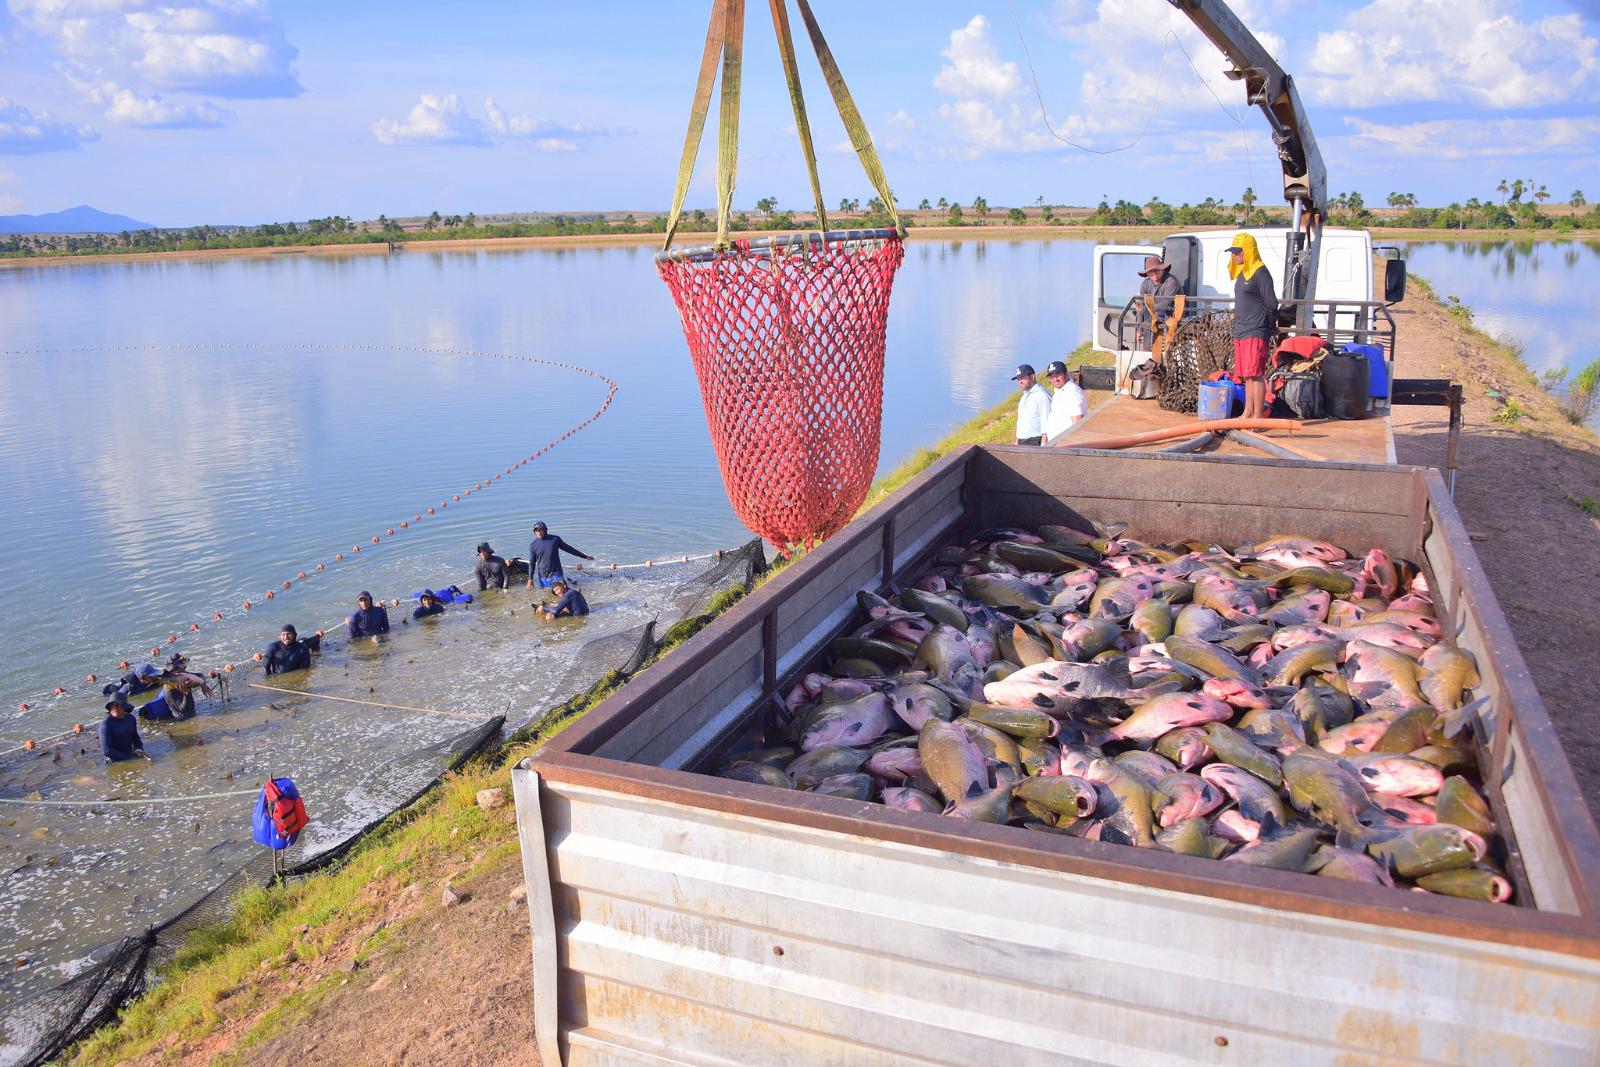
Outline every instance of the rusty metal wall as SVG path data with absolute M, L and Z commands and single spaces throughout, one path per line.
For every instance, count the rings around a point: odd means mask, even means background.
M 555 875 L 552 889 L 529 895 L 549 902 L 561 947 L 536 946 L 541 1020 L 558 1019 L 566 1065 L 639 1065 L 1216 1063 L 1224 1064 L 1440 1063 L 1593 1064 L 1600 1051 L 1600 961 L 1302 914 L 1002 863 L 544 780 L 525 766 L 514 773 L 525 846 L 538 839 L 529 882 Z

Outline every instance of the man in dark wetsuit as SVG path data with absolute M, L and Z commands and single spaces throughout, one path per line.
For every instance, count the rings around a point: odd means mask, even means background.
M 348 617 L 347 623 L 349 634 L 352 640 L 370 637 L 376 642 L 377 636 L 389 633 L 390 625 L 386 609 L 381 605 L 375 605 L 371 593 L 363 590 L 358 597 L 358 609 Z
M 265 673 L 269 675 L 280 674 L 307 669 L 311 666 L 311 650 L 309 644 L 298 640 L 296 628 L 291 624 L 285 624 L 280 633 L 280 640 L 272 644 L 263 655 Z
M 485 541 L 477 546 L 478 561 L 475 572 L 480 593 L 491 586 L 502 591 L 509 587 L 509 570 L 505 560 L 494 553 L 492 547 Z
M 541 521 L 533 525 L 534 539 L 530 544 L 528 588 L 533 588 L 535 584 L 549 588 L 556 580 L 565 578 L 559 556 L 560 551 L 591 561 L 595 558 L 573 547 L 558 536 L 549 535 L 545 524 Z
M 201 676 L 188 671 L 186 658 L 180 653 L 173 653 L 160 677 L 162 689 L 161 694 L 139 709 L 138 717 L 150 720 L 186 720 L 194 717 L 197 711 L 193 690 L 199 688 L 206 697 L 211 695 L 210 687 Z
M 559 598 L 554 606 L 546 605 L 536 605 L 536 612 L 545 619 L 552 621 L 563 616 L 574 617 L 581 617 L 589 614 L 589 608 L 585 599 L 580 591 L 569 586 L 564 579 L 558 579 L 551 585 L 551 592 Z
M 412 619 L 421 619 L 445 613 L 446 609 L 432 589 L 424 590 L 419 599 L 421 604 L 412 613 Z
M 104 705 L 108 715 L 99 723 L 98 736 L 105 762 L 110 763 L 127 761 L 139 757 L 149 760 L 141 739 L 131 705 L 120 696 L 115 696 Z

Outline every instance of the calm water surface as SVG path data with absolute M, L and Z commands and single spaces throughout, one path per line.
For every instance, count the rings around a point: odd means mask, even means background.
M 1487 333 L 1522 343 L 1524 360 L 1536 375 L 1552 368 L 1566 368 L 1571 375 L 1599 356 L 1588 321 L 1591 283 L 1600 269 L 1600 241 L 1555 241 L 1413 242 L 1406 249 L 1409 270 L 1428 279 L 1442 299 L 1453 295 L 1472 308 L 1475 325 Z M 1599 415 L 1590 425 L 1600 430 Z

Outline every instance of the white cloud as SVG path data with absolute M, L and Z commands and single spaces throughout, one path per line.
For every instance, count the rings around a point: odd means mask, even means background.
M 997 49 L 989 37 L 990 23 L 982 14 L 973 17 L 966 26 L 951 32 L 949 46 L 940 53 L 948 62 L 934 79 L 934 87 L 952 97 L 988 97 L 999 100 L 1021 92 L 1022 82 L 1015 62 L 1001 60 Z
M 291 67 L 299 51 L 289 43 L 265 0 L 7 0 L 12 14 L 28 29 L 51 42 L 65 69 L 84 81 L 96 84 L 108 81 L 142 90 L 154 89 L 242 99 L 294 97 L 303 91 Z
M 550 120 L 511 115 L 495 104 L 493 98 L 486 98 L 484 104 L 488 128 L 496 137 L 531 141 L 540 151 L 577 151 L 577 140 L 606 135 L 612 132 L 601 127 L 582 123 L 567 124 Z
M 1553 15 L 1528 21 L 1518 19 L 1519 0 L 1377 0 L 1345 17 L 1340 28 L 1318 35 L 1310 57 L 1310 72 L 1304 81 L 1313 100 L 1353 107 L 1423 101 L 1468 101 L 1497 108 L 1522 108 L 1595 97 L 1600 81 L 1600 41 L 1584 33 L 1584 19 L 1578 14 Z
M 424 93 L 403 121 L 379 119 L 372 126 L 374 134 L 381 143 L 393 145 L 462 145 L 487 146 L 490 142 L 482 124 L 467 113 L 458 96 L 451 94 L 440 96 Z
M 538 151 L 554 153 L 576 152 L 584 140 L 620 132 L 586 123 L 566 123 L 509 114 L 490 97 L 484 100 L 485 119 L 480 120 L 470 114 L 455 94 L 438 95 L 423 94 L 404 121 L 381 119 L 372 125 L 375 136 L 384 144 L 407 145 L 463 145 L 486 146 L 499 141 L 517 141 L 529 143 Z
M 185 129 L 219 127 L 232 120 L 232 113 L 206 101 L 190 104 L 168 101 L 159 94 L 143 95 L 109 81 L 95 85 L 73 81 L 76 86 L 92 101 L 105 109 L 105 118 L 115 123 L 145 128 Z
M 88 126 L 59 121 L 46 112 L 34 113 L 24 106 L 0 96 L 0 154 L 28 154 L 73 148 L 82 143 L 97 140 L 99 134 Z
M 1541 156 L 1596 155 L 1600 139 L 1600 118 L 1523 118 L 1426 121 L 1399 125 L 1385 125 L 1347 117 L 1344 122 L 1355 131 L 1351 136 L 1365 151 L 1377 147 L 1395 156 L 1461 160 Z
M 17 212 L 23 205 L 22 197 L 12 193 L 0 191 L 0 213 L 8 214 Z M 0 188 L 16 181 L 17 175 L 13 172 L 0 170 Z

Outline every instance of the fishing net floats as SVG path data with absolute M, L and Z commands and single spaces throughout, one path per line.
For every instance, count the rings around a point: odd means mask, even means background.
M 414 512 L 414 516 L 371 536 L 365 547 L 374 547 L 458 502 L 484 490 L 546 454 L 598 420 L 609 409 L 619 388 L 615 380 L 599 371 L 565 362 L 505 353 L 433 347 L 357 344 L 245 342 L 218 344 L 68 346 L 49 348 L 0 350 L 3 355 L 45 355 L 91 352 L 236 349 L 261 350 L 301 350 L 373 352 L 404 352 L 489 359 L 543 366 L 586 375 L 606 385 L 607 393 L 598 408 L 585 419 L 521 459 L 432 507 Z M 275 601 L 278 595 L 326 571 L 330 563 L 319 562 L 310 570 L 301 570 L 255 599 L 243 599 L 236 612 L 212 611 L 209 622 L 217 623 L 246 614 L 262 602 Z M 36 709 L 45 701 L 64 697 L 77 688 L 97 685 L 99 676 L 91 672 L 77 686 L 55 686 L 47 696 L 17 703 L 16 710 L 21 715 Z M 180 641 L 180 634 L 172 632 L 148 649 L 153 658 Z M 199 633 L 204 628 L 202 622 L 189 622 L 185 634 Z M 348 552 L 351 557 L 363 552 L 364 543 L 356 542 Z M 336 552 L 331 563 L 345 562 L 348 554 Z M 130 660 L 120 660 L 117 670 L 129 670 Z M 235 665 L 229 664 L 222 670 L 231 674 Z M 218 670 L 211 670 L 208 677 L 219 678 Z

